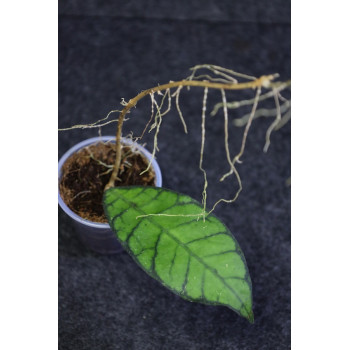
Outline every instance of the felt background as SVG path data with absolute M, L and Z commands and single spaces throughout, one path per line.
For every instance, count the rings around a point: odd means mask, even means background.
M 236 237 L 245 255 L 252 279 L 255 321 L 253 325 L 227 308 L 202 305 L 183 300 L 158 284 L 142 271 L 126 253 L 109 256 L 100 255 L 89 250 L 82 245 L 69 218 L 59 208 L 59 349 L 290 349 L 290 187 L 286 186 L 286 181 L 290 176 L 290 124 L 272 135 L 272 143 L 267 154 L 263 153 L 266 129 L 271 121 L 263 118 L 253 123 L 242 165 L 238 167 L 243 183 L 243 191 L 235 204 L 218 206 L 216 213 Z M 125 2 L 61 1 L 59 7 L 59 128 L 76 124 L 93 122 L 103 117 L 111 110 L 120 107 L 121 98 L 129 99 L 144 89 L 173 80 L 182 79 L 190 74 L 189 68 L 197 64 L 207 63 L 216 64 L 255 76 L 278 72 L 282 79 L 290 79 L 290 3 L 286 1 L 217 1 L 146 2 L 132 1 Z M 200 144 L 202 89 L 181 92 L 180 104 L 190 132 L 185 136 L 175 108 L 164 118 L 159 138 L 160 151 L 157 156 L 163 175 L 164 186 L 201 200 L 203 179 L 198 167 Z M 223 116 L 221 112 L 215 117 L 209 118 L 204 162 L 209 182 L 209 206 L 219 198 L 232 196 L 237 187 L 232 179 L 219 184 L 218 177 L 227 170 L 223 139 Z M 135 136 L 141 132 L 150 115 L 150 102 L 146 99 L 133 110 L 129 120 L 125 123 L 124 135 L 133 130 Z M 59 156 L 79 141 L 98 135 L 97 129 L 65 131 L 59 133 Z M 243 130 L 230 126 L 230 153 L 238 152 Z M 220 99 L 220 92 L 209 91 L 208 112 Z M 254 96 L 252 91 L 241 94 L 228 94 L 228 100 Z M 115 123 L 102 129 L 103 135 L 115 135 Z M 247 110 L 230 112 L 230 119 L 244 114 Z M 152 139 L 148 134 L 144 142 L 152 149 Z

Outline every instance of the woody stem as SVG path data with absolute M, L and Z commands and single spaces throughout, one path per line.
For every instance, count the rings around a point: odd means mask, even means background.
M 265 87 L 269 87 L 275 76 L 273 75 L 266 76 L 262 76 L 254 81 L 239 83 L 218 83 L 207 81 L 184 80 L 175 82 L 171 82 L 148 89 L 143 91 L 129 101 L 120 113 L 118 121 L 116 136 L 116 157 L 114 167 L 109 181 L 105 187 L 106 190 L 114 186 L 115 181 L 118 175 L 121 161 L 121 139 L 123 123 L 126 115 L 132 107 L 135 107 L 139 100 L 148 95 L 156 92 L 173 88 L 188 86 L 195 87 L 201 87 L 215 89 L 233 90 L 252 89 L 264 86 Z

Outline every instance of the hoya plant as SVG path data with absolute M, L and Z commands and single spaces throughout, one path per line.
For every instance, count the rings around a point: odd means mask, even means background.
M 266 132 L 264 151 L 268 150 L 272 132 L 283 126 L 290 118 L 290 101 L 280 94 L 290 86 L 290 82 L 275 81 L 279 74 L 265 75 L 258 78 L 213 65 L 199 65 L 192 68 L 190 76 L 180 81 L 174 81 L 145 90 L 127 102 L 122 100 L 123 109 L 119 111 L 113 110 L 104 118 L 92 124 L 74 126 L 67 129 L 101 127 L 112 122 L 117 122 L 116 141 L 116 156 L 109 181 L 105 187 L 103 198 L 103 208 L 109 224 L 124 248 L 142 269 L 174 293 L 185 299 L 206 304 L 226 306 L 252 322 L 254 322 L 252 294 L 252 285 L 245 257 L 236 239 L 223 222 L 212 213 L 220 202 L 231 203 L 236 201 L 242 189 L 242 183 L 237 167 L 244 153 L 249 130 L 254 119 L 260 117 L 271 117 L 272 121 Z M 151 101 L 151 115 L 141 136 L 133 140 L 140 141 L 146 131 L 154 131 L 154 140 L 152 158 L 156 157 L 158 135 L 164 116 L 169 113 L 174 102 L 186 134 L 187 126 L 180 107 L 179 99 L 181 91 L 185 88 L 203 88 L 203 95 L 201 117 L 201 146 L 199 154 L 199 168 L 203 174 L 202 202 L 199 202 L 187 195 L 163 188 L 139 186 L 117 187 L 122 155 L 122 129 L 125 118 L 143 97 L 149 96 Z M 210 115 L 216 115 L 221 109 L 224 117 L 224 141 L 228 171 L 220 177 L 220 182 L 231 176 L 238 182 L 238 189 L 232 198 L 219 198 L 211 208 L 207 208 L 207 190 L 208 184 L 206 172 L 203 166 L 203 158 L 205 147 L 205 135 L 207 124 L 207 94 L 211 89 L 221 90 L 221 100 L 215 106 Z M 234 121 L 234 125 L 244 127 L 240 148 L 234 156 L 230 155 L 228 126 L 229 120 L 229 110 L 237 109 L 243 106 L 251 106 L 251 112 Z M 250 99 L 228 102 L 225 93 L 232 90 L 250 90 L 254 93 Z M 272 108 L 258 108 L 260 101 L 271 99 L 275 102 Z M 119 112 L 118 119 L 109 120 L 110 114 Z M 149 171 L 151 162 L 143 172 Z

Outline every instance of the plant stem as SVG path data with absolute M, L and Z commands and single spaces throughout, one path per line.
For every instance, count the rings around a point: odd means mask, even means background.
M 118 121 L 116 136 L 116 157 L 114 167 L 110 179 L 105 188 L 105 190 L 113 187 L 118 174 L 121 160 L 121 136 L 123 123 L 126 115 L 132 107 L 135 107 L 139 100 L 152 93 L 173 88 L 188 86 L 210 88 L 215 89 L 232 90 L 253 89 L 261 87 L 268 87 L 271 85 L 271 81 L 275 78 L 275 75 L 270 75 L 266 76 L 262 76 L 254 81 L 239 83 L 219 83 L 207 81 L 185 80 L 175 82 L 171 82 L 148 89 L 143 91 L 129 101 L 120 113 Z

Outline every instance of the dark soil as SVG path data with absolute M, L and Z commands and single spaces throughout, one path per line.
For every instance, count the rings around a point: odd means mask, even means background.
M 63 166 L 61 180 L 59 185 L 61 197 L 70 209 L 83 218 L 91 221 L 104 223 L 107 222 L 103 209 L 102 201 L 104 189 L 109 180 L 112 170 L 105 165 L 113 165 L 115 160 L 115 144 L 102 142 L 87 147 L 72 155 Z M 138 152 L 132 152 L 131 147 L 127 146 L 123 146 L 122 151 L 122 157 L 120 169 L 115 186 L 128 186 L 132 185 L 155 186 L 155 175 L 152 169 L 142 175 L 139 174 L 147 168 L 148 160 Z

